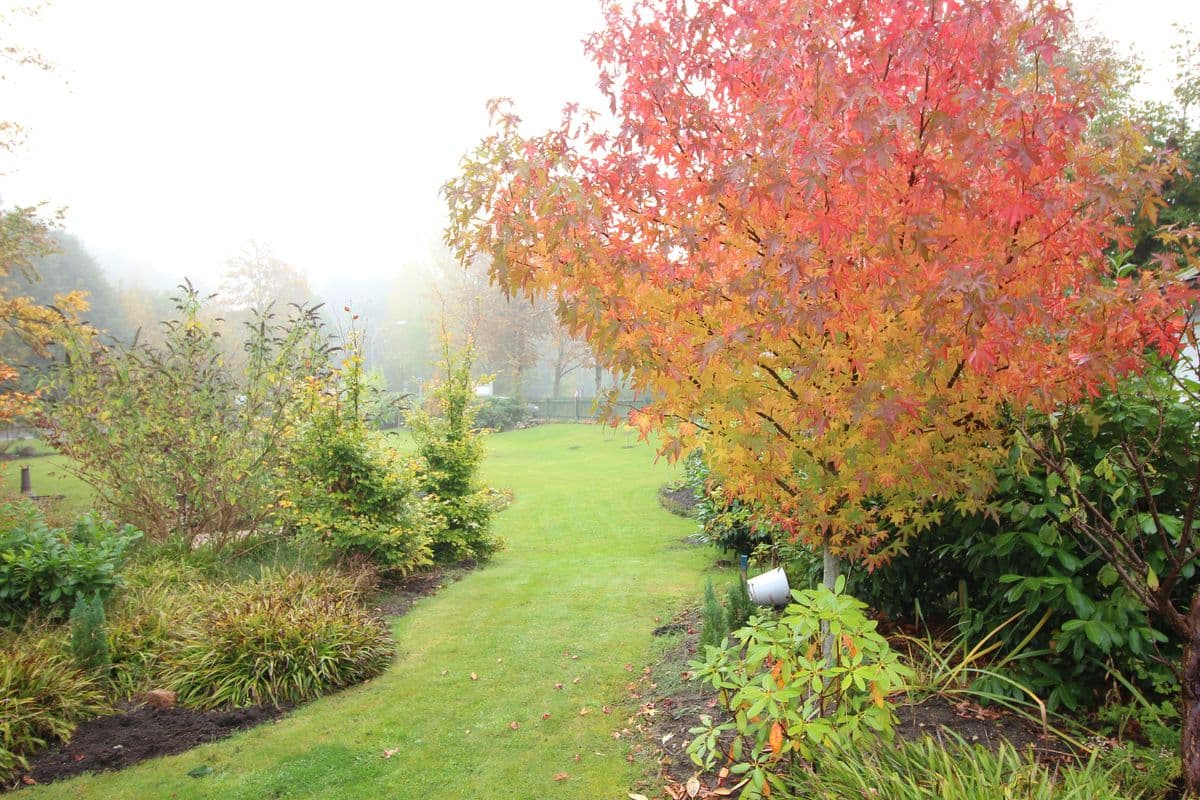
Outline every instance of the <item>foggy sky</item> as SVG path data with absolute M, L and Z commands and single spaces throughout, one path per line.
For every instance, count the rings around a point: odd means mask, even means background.
M 410 263 L 427 259 L 445 222 L 438 187 L 455 172 L 459 157 L 486 131 L 486 99 L 511 95 L 533 131 L 554 124 L 566 100 L 600 105 L 593 68 L 579 42 L 600 23 L 595 0 L 443 0 L 439 2 L 178 2 L 119 0 L 56 0 L 34 21 L 21 21 L 7 34 L 12 42 L 38 49 L 57 67 L 50 75 L 6 66 L 0 93 L 4 117 L 28 128 L 27 146 L 0 159 L 0 196 L 5 204 L 40 202 L 67 207 L 67 224 L 108 269 L 170 285 L 184 274 L 213 281 L 244 240 L 255 237 L 323 285 L 343 275 L 391 276 Z M 1171 39 L 1171 22 L 1186 22 L 1200 35 L 1200 3 L 1183 0 L 1079 0 L 1077 18 L 1094 18 L 1098 31 L 1160 63 Z M 1164 75 L 1150 89 L 1161 96 Z

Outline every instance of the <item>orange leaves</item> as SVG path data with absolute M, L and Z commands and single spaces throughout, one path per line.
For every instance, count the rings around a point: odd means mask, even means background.
M 505 119 L 445 189 L 452 221 L 446 236 L 460 254 L 492 254 L 497 278 L 508 287 L 553 294 L 571 323 L 635 389 L 656 399 L 628 419 L 643 440 L 657 433 L 659 454 L 673 460 L 701 441 L 730 492 L 771 509 L 796 534 L 816 543 L 829 533 L 839 554 L 874 562 L 922 524 L 929 499 L 954 496 L 973 503 L 989 492 L 993 462 L 1004 450 L 997 422 L 1006 403 L 1052 405 L 1071 400 L 1140 365 L 1136 355 L 1149 347 L 1170 351 L 1193 292 L 1105 279 L 1105 248 L 1130 236 L 1121 218 L 1139 213 L 1153 224 L 1169 162 L 1144 163 L 1144 138 L 1134 130 L 1084 138 L 1100 95 L 1085 71 L 1043 70 L 1034 81 L 1028 69 L 1032 54 L 1051 56 L 1066 28 L 1061 20 L 1003 0 L 953 5 L 931 18 L 925 0 L 886 0 L 873 14 L 852 18 L 843 2 L 814 0 L 798 24 L 787 4 L 754 3 L 732 16 L 715 0 L 681 6 L 659 0 L 636 0 L 591 42 L 619 124 L 601 133 L 579 112 L 542 137 L 525 137 Z M 688 86 L 662 77 L 690 75 L 705 101 Z M 780 76 L 817 75 L 829 80 L 795 81 Z

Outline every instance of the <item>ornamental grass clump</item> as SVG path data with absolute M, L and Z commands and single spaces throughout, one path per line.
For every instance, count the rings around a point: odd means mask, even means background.
M 306 701 L 365 680 L 381 673 L 395 654 L 394 644 L 385 625 L 365 611 L 353 583 L 330 573 L 267 576 L 215 592 L 192 630 L 188 632 L 168 668 L 169 681 L 182 704 L 200 708 L 282 705 Z
M 79 721 L 110 711 L 110 707 L 95 677 L 79 669 L 64 652 L 62 641 L 35 634 L 23 634 L 0 646 L 0 779 L 28 765 L 25 757 L 50 744 L 68 739 Z

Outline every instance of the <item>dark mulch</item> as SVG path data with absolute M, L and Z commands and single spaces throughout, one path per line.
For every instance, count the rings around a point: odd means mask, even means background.
M 275 719 L 283 714 L 283 710 L 273 707 L 257 707 L 223 711 L 199 711 L 180 707 L 164 709 L 142 706 L 120 714 L 97 718 L 80 724 L 68 743 L 45 751 L 31 760 L 29 769 L 18 785 L 27 785 L 30 779 L 39 785 L 85 773 L 120 769 L 150 758 L 180 753 L 199 745 L 224 738 L 238 731 Z
M 695 515 L 696 498 L 691 488 L 687 486 L 677 487 L 668 483 L 659 489 L 658 496 L 659 502 L 665 509 L 678 516 L 691 517 Z
M 207 712 L 184 708 L 157 709 L 149 706 L 131 706 L 123 713 L 97 718 L 80 724 L 68 743 L 47 750 L 30 760 L 30 768 L 15 786 L 48 783 L 88 772 L 117 770 L 150 758 L 180 753 L 198 745 L 224 738 L 235 732 L 278 718 L 285 711 L 271 706 Z M 419 599 L 432 595 L 448 583 L 459 580 L 477 565 L 472 559 L 446 567 L 440 567 L 384 584 L 375 600 L 374 611 L 382 617 L 392 617 L 406 614 Z M 13 787 L 0 784 L 0 792 Z
M 386 583 L 380 587 L 378 595 L 374 598 L 373 607 L 376 613 L 384 617 L 404 616 L 421 598 L 433 595 L 447 584 L 458 581 L 477 566 L 476 561 L 468 559 L 449 566 L 434 568 Z

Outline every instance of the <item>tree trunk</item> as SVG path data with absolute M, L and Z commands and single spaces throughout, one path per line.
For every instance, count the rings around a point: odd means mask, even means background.
M 552 399 L 557 400 L 560 398 L 560 394 L 562 374 L 561 366 L 556 366 L 553 385 L 552 395 Z
M 835 590 L 837 580 L 840 574 L 840 561 L 833 553 L 830 546 L 830 538 L 828 534 L 824 538 L 822 549 L 823 573 L 823 585 L 831 592 Z M 823 656 L 827 663 L 831 663 L 834 656 L 833 640 L 829 633 L 828 623 L 822 623 L 822 629 L 823 637 L 822 642 Z
M 1194 598 L 1186 619 L 1190 630 L 1190 635 L 1185 645 L 1181 674 L 1182 722 L 1181 751 L 1182 772 L 1187 788 L 1187 798 L 1200 798 L 1200 591 Z

